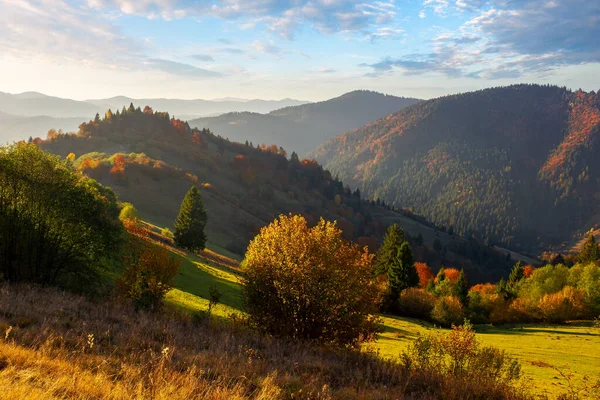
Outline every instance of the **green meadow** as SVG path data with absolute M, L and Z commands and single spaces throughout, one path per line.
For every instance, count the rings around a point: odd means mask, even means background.
M 556 398 L 560 394 L 576 391 L 580 398 L 592 398 L 586 395 L 584 381 L 595 382 L 600 380 L 600 329 L 595 327 L 590 321 L 561 325 L 517 325 L 494 327 L 482 325 L 476 326 L 477 336 L 481 343 L 503 349 L 521 362 L 523 376 L 523 382 L 532 392 L 540 397 Z M 220 304 L 213 309 L 213 315 L 220 318 L 228 318 L 233 313 L 242 313 L 242 303 L 239 273 L 233 268 L 193 255 L 181 255 L 183 260 L 180 273 L 176 279 L 176 288 L 169 292 L 166 298 L 168 303 L 190 312 L 202 312 L 208 309 L 209 291 L 212 285 L 221 293 Z M 417 320 L 383 315 L 382 319 L 385 330 L 376 342 L 365 345 L 365 351 L 376 351 L 383 357 L 397 357 L 406 350 L 412 341 L 420 335 L 435 333 L 440 330 L 431 324 Z

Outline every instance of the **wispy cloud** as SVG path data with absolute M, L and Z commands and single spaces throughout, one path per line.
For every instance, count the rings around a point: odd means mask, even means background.
M 191 78 L 203 78 L 220 77 L 224 75 L 222 73 L 199 68 L 188 64 L 162 59 L 147 59 L 144 63 L 150 67 L 156 69 L 166 72 L 173 75 Z
M 446 15 L 450 9 L 472 13 L 472 17 L 456 31 L 446 31 L 434 38 L 432 51 L 426 53 L 382 58 L 378 63 L 361 64 L 372 69 L 368 76 L 376 76 L 396 70 L 402 71 L 405 75 L 438 72 L 451 76 L 462 76 L 474 78 L 499 79 L 517 78 L 526 73 L 546 73 L 560 67 L 600 61 L 600 3 L 586 0 L 516 0 L 508 2 L 504 0 L 459 0 L 452 4 L 445 0 L 426 0 L 422 3 L 431 8 L 439 15 Z
M 191 56 L 193 57 L 193 58 L 200 61 L 207 62 L 213 62 L 215 61 L 213 57 L 211 55 L 205 54 L 196 54 Z

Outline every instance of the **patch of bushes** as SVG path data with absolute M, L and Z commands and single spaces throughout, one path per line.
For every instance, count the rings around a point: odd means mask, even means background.
M 463 320 L 465 316 L 463 305 L 458 298 L 450 296 L 445 296 L 438 298 L 431 312 L 431 318 L 436 322 L 444 326 L 450 326 L 454 324 L 460 324 Z
M 437 300 L 434 295 L 422 289 L 414 288 L 409 288 L 402 291 L 399 300 L 399 312 L 403 315 L 427 320 L 430 319 L 431 313 Z

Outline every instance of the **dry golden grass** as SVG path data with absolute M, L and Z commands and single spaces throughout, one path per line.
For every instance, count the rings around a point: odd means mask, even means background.
M 330 349 L 299 342 L 291 342 L 263 336 L 238 323 L 223 324 L 167 310 L 157 313 L 135 312 L 131 306 L 112 300 L 95 301 L 49 288 L 0 285 L 0 399 L 229 399 L 352 399 L 523 398 L 512 390 L 490 392 L 485 388 L 466 388 L 458 392 L 460 397 L 443 395 L 451 384 L 445 377 L 411 372 L 397 362 L 384 360 L 375 355 L 348 350 Z

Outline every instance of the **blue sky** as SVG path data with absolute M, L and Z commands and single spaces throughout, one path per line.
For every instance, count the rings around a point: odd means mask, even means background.
M 212 98 L 231 97 L 277 99 L 288 97 L 306 100 L 322 100 L 356 89 L 370 89 L 396 95 L 426 98 L 487 87 L 523 82 L 549 83 L 588 90 L 600 90 L 600 1 L 582 0 L 398 0 L 364 1 L 342 0 L 223 0 L 219 1 L 163 0 L 0 0 L 0 91 L 15 93 L 32 90 L 58 96 L 80 99 L 126 95 L 131 97 Z

